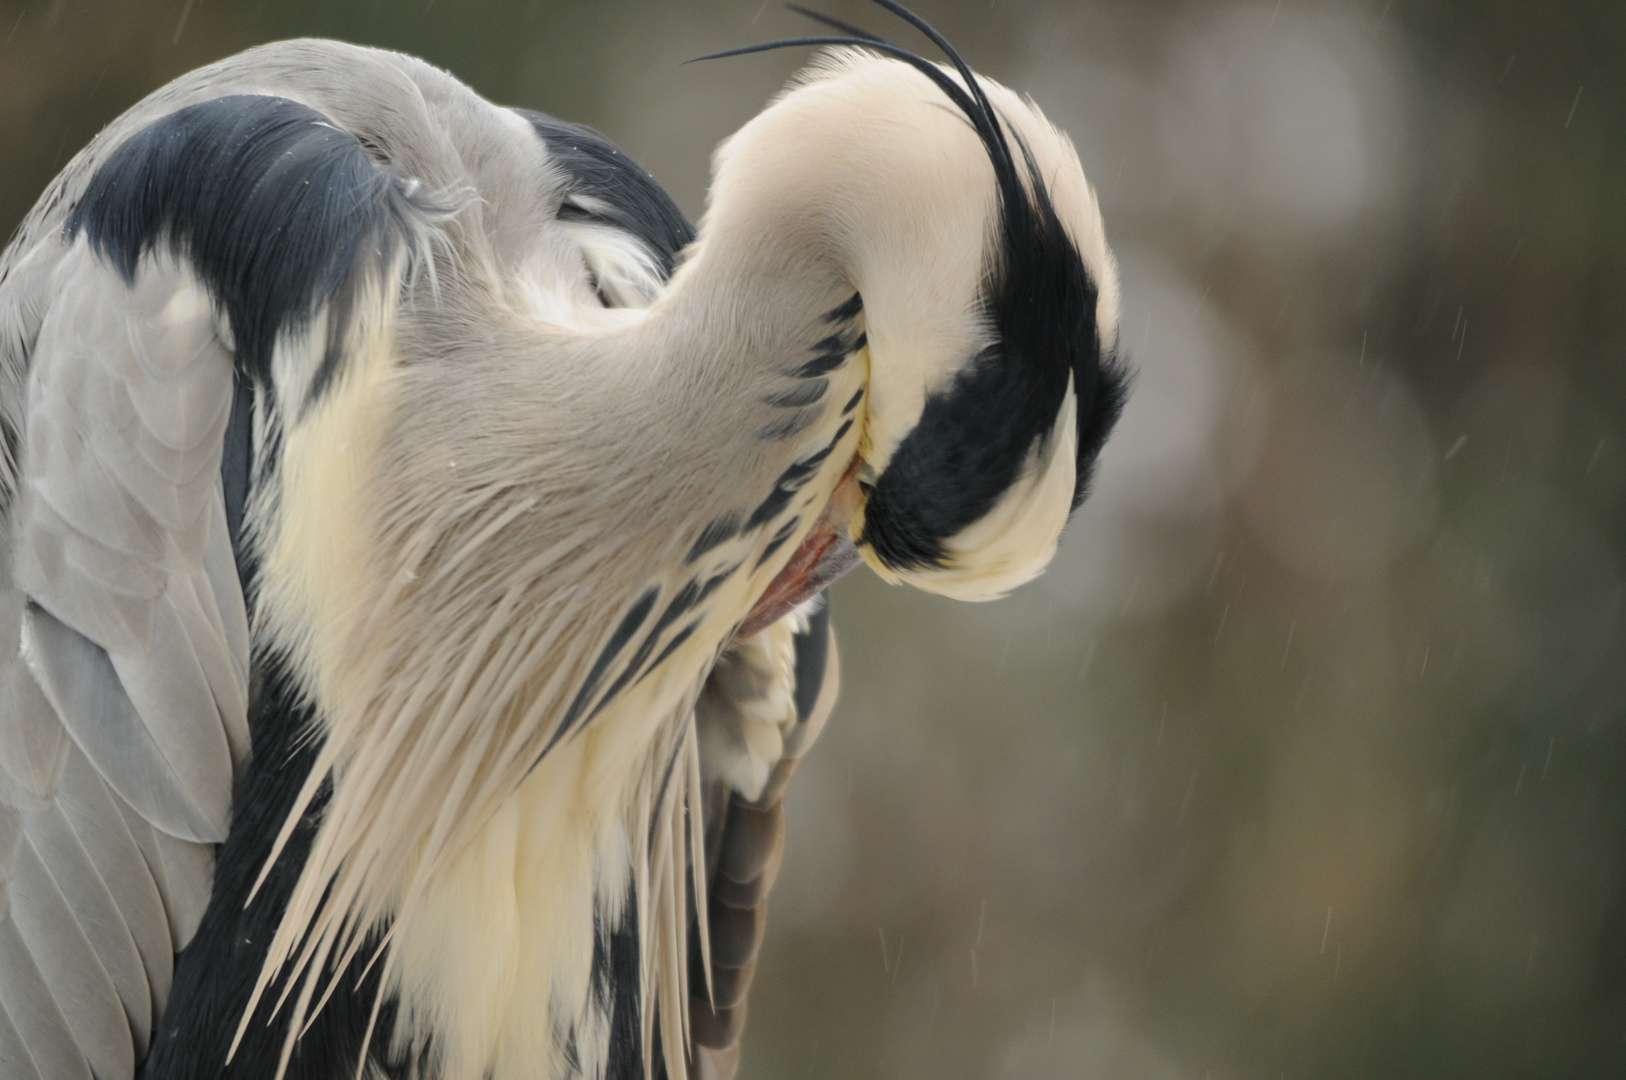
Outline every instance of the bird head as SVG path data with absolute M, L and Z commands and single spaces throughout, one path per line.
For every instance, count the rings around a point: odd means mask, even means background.
M 1043 572 L 1065 525 L 1086 494 L 1095 460 L 1122 406 L 1126 380 L 1116 358 L 1119 286 L 1095 197 L 1071 143 L 1031 102 L 955 63 L 941 67 L 873 39 L 822 54 L 773 104 L 719 149 L 706 231 L 725 233 L 734 214 L 746 220 L 766 202 L 811 207 L 802 226 L 806 246 L 827 251 L 835 273 L 856 292 L 854 319 L 869 366 L 856 457 L 822 519 L 764 598 L 766 603 L 798 580 L 823 587 L 853 548 L 883 579 L 970 601 L 996 598 Z

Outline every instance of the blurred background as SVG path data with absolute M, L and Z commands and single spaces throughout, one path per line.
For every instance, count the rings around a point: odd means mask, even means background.
M 789 794 L 789 843 L 747 1031 L 744 1079 L 1597 1077 L 1626 1075 L 1626 654 L 1622 623 L 1626 510 L 1626 6 L 1612 0 L 970 0 L 916 0 L 977 69 L 1028 94 L 1073 137 L 1100 197 L 1125 284 L 1121 343 L 1137 371 L 1135 395 L 1050 574 L 1002 602 L 972 608 L 888 588 L 861 571 L 836 588 L 845 698 Z M 693 217 L 703 212 L 710 149 L 760 107 L 805 57 L 793 51 L 679 68 L 694 54 L 807 30 L 772 0 L 0 0 L 0 227 L 9 231 L 57 169 L 104 123 L 171 76 L 265 39 L 318 34 L 411 51 L 451 70 L 489 98 L 596 125 L 648 167 Z M 860 0 L 825 0 L 821 9 L 917 41 Z

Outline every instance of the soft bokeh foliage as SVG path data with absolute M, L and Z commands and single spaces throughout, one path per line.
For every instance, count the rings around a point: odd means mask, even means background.
M 1626 6 L 1594 0 L 1100 0 L 918 1 L 975 67 L 1031 95 L 1075 140 L 1099 192 L 1125 278 L 1122 344 L 1138 370 L 1136 394 L 1050 575 L 1001 603 L 973 608 L 888 588 L 861 574 L 837 587 L 846 697 L 790 793 L 790 844 L 752 1009 L 745 1078 L 1585 1077 L 1626 1072 L 1626 723 L 1622 614 L 1626 463 Z M 492 98 L 596 125 L 654 171 L 692 215 L 702 212 L 710 148 L 760 107 L 801 58 L 785 53 L 679 68 L 684 58 L 805 28 L 764 0 L 56 0 L 0 6 L 0 219 L 10 226 L 95 128 L 174 74 L 261 40 L 312 33 L 401 48 L 447 67 Z M 914 41 L 861 0 L 831 0 L 824 9 Z

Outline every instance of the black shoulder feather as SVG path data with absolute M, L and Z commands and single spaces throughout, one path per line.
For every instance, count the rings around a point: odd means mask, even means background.
M 667 193 L 653 177 L 604 136 L 588 127 L 563 122 L 538 111 L 515 110 L 530 123 L 552 158 L 568 178 L 571 186 L 559 217 L 599 221 L 623 229 L 643 241 L 660 262 L 663 277 L 671 275 L 679 254 L 694 238 L 696 232 Z M 592 202 L 572 202 L 569 195 L 586 195 Z
M 259 381 L 269 378 L 272 350 L 278 334 L 305 327 L 323 304 L 335 304 L 326 354 L 309 391 L 314 398 L 331 381 L 341 357 L 339 348 L 356 272 L 366 258 L 384 254 L 402 234 L 414 207 L 409 185 L 400 183 L 388 167 L 371 160 L 355 136 L 307 105 L 275 96 L 232 95 L 185 107 L 152 123 L 119 146 L 97 170 L 64 226 L 70 240 L 83 231 L 94 248 L 131 281 L 142 256 L 163 245 L 188 258 L 230 321 L 240 370 Z

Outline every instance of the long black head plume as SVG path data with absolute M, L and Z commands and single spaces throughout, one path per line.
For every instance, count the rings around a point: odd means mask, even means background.
M 898 16 L 925 35 L 946 57 L 965 82 L 964 88 L 947 76 L 938 66 L 915 53 L 854 25 L 794 4 L 786 5 L 790 10 L 840 31 L 845 36 L 817 35 L 781 39 L 706 54 L 684 62 L 688 63 L 745 55 L 791 47 L 847 45 L 864 46 L 907 62 L 932 80 L 965 113 L 987 149 L 995 170 L 1002 197 L 1008 199 L 1020 197 L 1021 189 L 1013 159 L 997 115 L 970 67 L 946 39 L 923 19 L 894 0 L 871 0 L 885 10 Z

